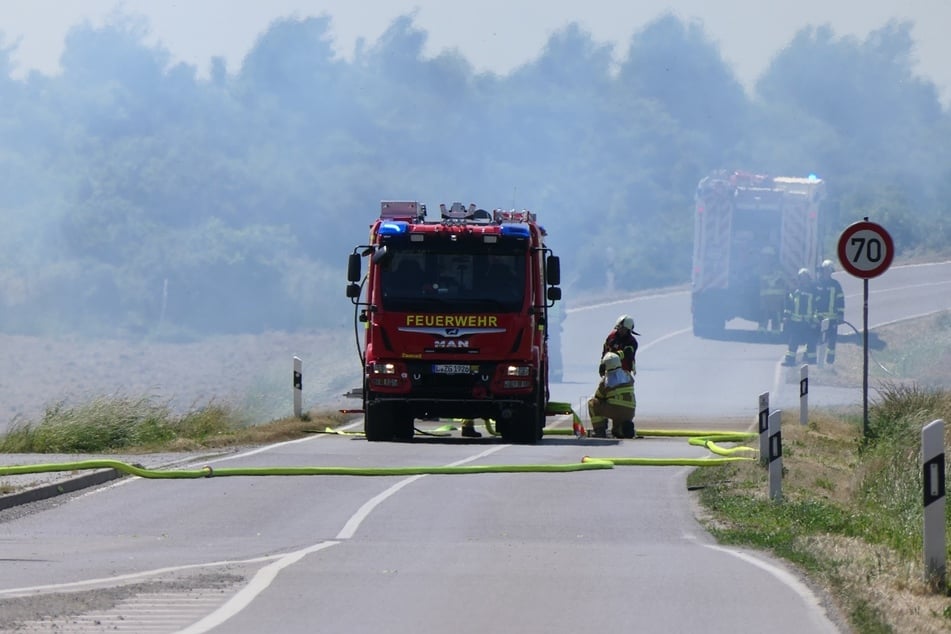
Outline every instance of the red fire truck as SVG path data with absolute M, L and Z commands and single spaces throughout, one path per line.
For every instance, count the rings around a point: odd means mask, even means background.
M 794 284 L 799 268 L 806 268 L 813 274 L 820 260 L 819 213 L 825 194 L 825 182 L 814 175 L 806 177 L 775 177 L 739 171 L 719 170 L 701 180 L 697 188 L 692 280 L 692 313 L 694 334 L 699 337 L 719 338 L 724 335 L 726 322 L 738 317 L 759 324 L 763 329 L 779 335 L 785 293 Z
M 559 260 L 544 243 L 545 232 L 532 211 L 486 210 L 457 203 L 440 206 L 440 219 L 426 220 L 426 206 L 417 202 L 383 201 L 379 218 L 371 226 L 369 244 L 357 246 L 349 257 L 347 295 L 354 304 L 359 355 L 364 369 L 362 392 L 366 439 L 370 441 L 410 440 L 414 435 L 416 419 L 439 417 L 493 419 L 502 438 L 510 442 L 535 443 L 542 437 L 548 396 L 548 309 L 561 299 Z M 362 274 L 361 259 L 368 258 L 368 271 Z M 365 327 L 365 336 L 360 346 L 359 323 Z

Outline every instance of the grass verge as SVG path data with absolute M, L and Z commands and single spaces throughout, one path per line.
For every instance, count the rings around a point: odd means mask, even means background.
M 736 463 L 715 469 L 694 470 L 687 484 L 698 491 L 702 522 L 721 543 L 764 549 L 795 564 L 805 575 L 824 588 L 857 633 L 902 632 L 927 633 L 951 632 L 951 600 L 947 583 L 926 578 L 923 551 L 923 518 L 920 434 L 923 426 L 938 418 L 951 424 L 951 365 L 951 319 L 942 314 L 880 330 L 877 334 L 884 346 L 876 352 L 878 375 L 870 368 L 870 382 L 876 393 L 870 400 L 867 434 L 861 410 L 811 410 L 808 425 L 800 426 L 798 414 L 783 416 L 783 467 L 782 502 L 769 500 L 768 471 L 756 463 Z M 861 346 L 842 346 L 835 369 L 818 370 L 810 379 L 850 385 L 861 384 Z M 945 447 L 951 445 L 951 425 L 945 425 Z M 948 515 L 946 530 L 951 529 L 951 519 Z
M 17 421 L 0 440 L 0 453 L 138 453 L 192 451 L 201 449 L 272 443 L 298 438 L 326 427 L 338 427 L 350 420 L 345 415 L 334 412 L 310 412 L 299 418 L 293 417 L 275 420 L 261 424 L 248 424 L 246 418 L 231 408 L 212 403 L 182 415 L 173 415 L 169 408 L 148 399 L 113 398 L 101 397 L 81 406 L 69 407 L 60 404 L 47 408 L 41 421 Z

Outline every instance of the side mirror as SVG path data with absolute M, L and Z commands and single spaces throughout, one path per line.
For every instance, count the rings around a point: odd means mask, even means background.
M 552 286 L 558 286 L 560 283 L 560 260 L 558 256 L 548 255 L 546 262 L 546 273 L 547 283 Z
M 361 293 L 361 286 L 357 283 L 350 283 L 347 287 L 346 292 L 346 296 L 352 299 L 359 298 Z
M 385 245 L 375 251 L 371 257 L 371 261 L 376 264 L 382 264 L 390 260 L 392 256 L 389 251 Z
M 555 286 L 547 288 L 547 299 L 550 301 L 558 301 L 562 299 L 562 289 L 559 287 L 553 287 Z
M 361 266 L 360 255 L 355 253 L 349 254 L 348 263 L 347 281 L 352 283 L 359 282 L 361 277 Z

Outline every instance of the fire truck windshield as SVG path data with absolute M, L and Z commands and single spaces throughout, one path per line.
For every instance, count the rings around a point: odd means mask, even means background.
M 391 256 L 378 270 L 383 309 L 394 311 L 438 311 L 455 310 L 473 313 L 517 312 L 522 309 L 525 295 L 526 256 L 523 250 L 503 250 L 497 245 L 479 245 L 479 250 L 474 250 L 472 244 L 464 245 L 447 243 L 445 247 L 420 249 L 411 244 L 398 247 L 392 243 L 389 248 Z

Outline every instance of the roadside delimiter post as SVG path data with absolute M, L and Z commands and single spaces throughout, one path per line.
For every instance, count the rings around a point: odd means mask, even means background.
M 923 531 L 925 574 L 926 578 L 937 591 L 944 591 L 946 578 L 945 467 L 944 436 L 944 420 L 938 419 L 925 426 L 922 430 L 922 449 L 921 458 L 923 481 L 924 526 Z

